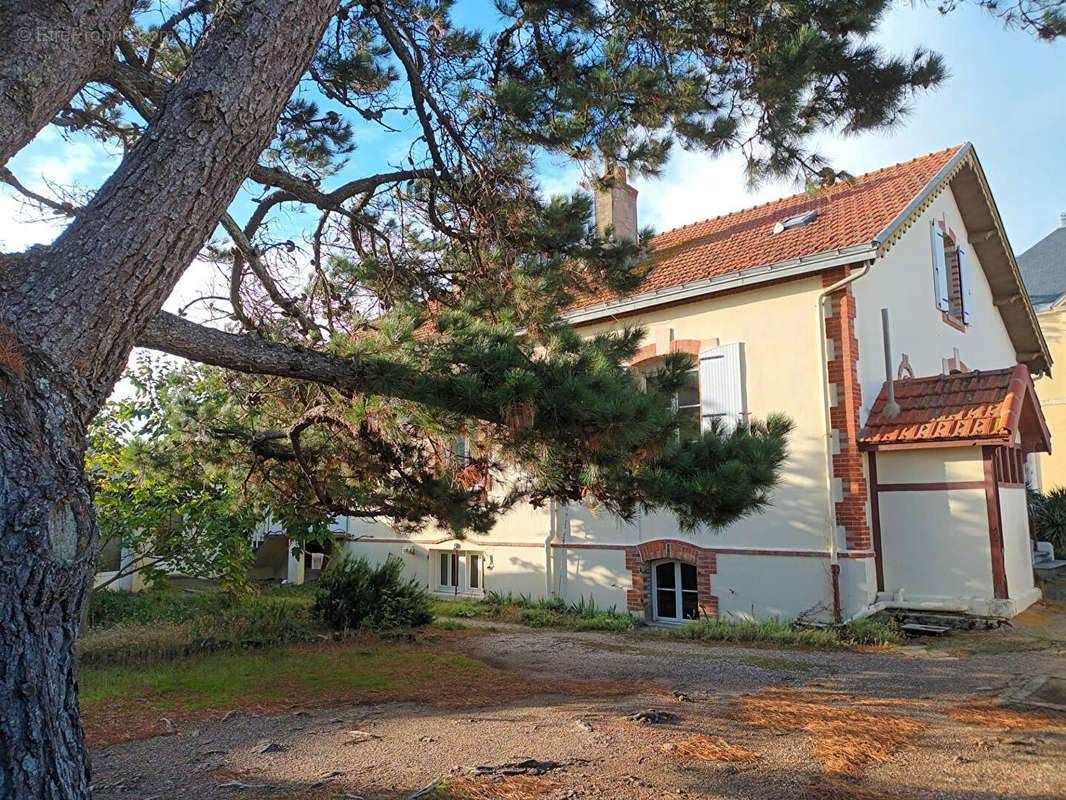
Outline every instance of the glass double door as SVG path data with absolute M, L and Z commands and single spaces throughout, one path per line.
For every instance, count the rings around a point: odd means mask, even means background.
M 653 570 L 653 590 L 654 603 L 653 616 L 657 621 L 676 622 L 699 619 L 697 570 L 694 565 L 673 561 L 655 563 Z

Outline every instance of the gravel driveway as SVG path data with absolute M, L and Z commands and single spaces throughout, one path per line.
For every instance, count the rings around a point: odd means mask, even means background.
M 888 652 L 806 651 L 682 643 L 641 636 L 506 629 L 462 639 L 453 646 L 496 667 L 547 679 L 625 681 L 636 693 L 620 697 L 543 695 L 500 706 L 487 696 L 483 708 L 448 709 L 425 704 L 382 703 L 266 717 L 234 712 L 227 719 L 188 725 L 175 734 L 101 748 L 92 753 L 96 799 L 366 798 L 405 798 L 450 775 L 458 793 L 438 797 L 640 798 L 895 800 L 902 798 L 1066 798 L 1066 715 L 1012 713 L 1001 717 L 991 700 L 1037 675 L 1066 675 L 1066 643 L 1052 641 L 1015 653 L 1009 637 L 1004 648 L 984 647 L 974 654 L 956 653 L 974 634 L 929 647 L 919 645 Z M 642 724 L 625 716 L 650 709 L 667 713 L 658 724 Z M 449 691 L 449 675 L 439 676 L 442 698 Z M 839 753 L 856 760 L 839 769 Z M 488 776 L 470 778 L 483 765 Z

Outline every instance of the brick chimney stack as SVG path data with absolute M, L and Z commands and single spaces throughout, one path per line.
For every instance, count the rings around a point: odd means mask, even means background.
M 1064 213 L 1060 213 L 1060 227 L 1062 227 L 1066 228 L 1066 212 L 1062 212 Z
M 613 170 L 613 186 L 606 188 L 595 188 L 595 215 L 597 235 L 605 239 L 607 227 L 613 228 L 613 239 L 636 242 L 638 237 L 637 216 L 637 190 L 627 183 L 627 174 L 624 167 L 616 166 Z

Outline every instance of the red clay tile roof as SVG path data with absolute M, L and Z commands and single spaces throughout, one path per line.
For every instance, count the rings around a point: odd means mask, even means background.
M 857 177 L 851 182 L 830 187 L 815 195 L 801 194 L 665 232 L 653 238 L 652 267 L 635 294 L 663 289 L 746 269 L 869 243 L 926 187 L 939 172 L 965 145 L 960 145 Z M 819 216 L 803 228 L 772 234 L 775 223 L 817 209 Z M 580 299 L 572 308 L 580 308 L 617 298 L 606 291 Z
M 884 415 L 887 399 L 887 384 L 883 386 L 873 406 L 859 442 L 866 449 L 895 445 L 950 442 L 994 444 L 1013 441 L 1015 432 L 1021 431 L 1023 447 L 1028 451 L 1050 451 L 1050 438 L 1027 366 L 1019 364 L 1015 367 L 991 371 L 976 371 L 894 381 L 896 400 L 902 411 L 892 418 Z

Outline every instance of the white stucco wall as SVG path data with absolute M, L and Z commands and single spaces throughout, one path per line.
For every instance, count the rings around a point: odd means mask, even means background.
M 902 589 L 904 598 L 989 599 L 994 598 L 986 494 L 983 488 L 907 491 L 881 491 L 879 497 L 885 592 L 897 596 Z M 877 453 L 878 483 L 940 482 L 946 478 L 937 476 L 936 459 L 942 459 L 948 480 L 980 480 L 983 476 L 982 453 L 977 448 L 938 448 L 934 450 L 911 450 Z
M 970 369 L 998 369 L 1015 365 L 1017 359 L 1001 316 L 992 301 L 992 294 L 976 253 L 967 240 L 967 233 L 952 192 L 946 188 L 886 253 L 874 263 L 869 273 L 852 284 L 857 312 L 855 324 L 859 348 L 859 372 L 863 403 L 860 419 L 864 421 L 883 384 L 885 377 L 880 308 L 889 308 L 893 355 L 892 372 L 894 377 L 903 354 L 907 355 L 917 378 L 943 373 L 943 359 L 951 358 L 956 347 L 962 360 Z M 971 292 L 972 323 L 963 332 L 945 322 L 935 300 L 929 221 L 942 219 L 954 231 L 959 242 L 966 251 Z
M 876 455 L 877 475 L 880 484 L 901 483 L 931 483 L 980 481 L 984 479 L 983 453 L 981 447 L 952 447 L 909 450 L 905 452 L 895 451 L 880 452 Z
M 772 506 L 764 513 L 754 515 L 718 531 L 704 530 L 681 536 L 671 514 L 642 515 L 635 525 L 618 527 L 611 519 L 575 512 L 570 534 L 577 540 L 625 537 L 622 541 L 633 543 L 660 538 L 681 538 L 708 547 L 748 547 L 826 550 L 825 441 L 820 381 L 825 369 L 820 366 L 819 338 L 815 320 L 817 297 L 823 287 L 819 276 L 663 309 L 652 309 L 634 317 L 579 328 L 582 334 L 590 336 L 626 325 L 646 327 L 648 344 L 659 338 L 717 340 L 721 344 L 744 342 L 748 412 L 758 419 L 776 411 L 788 414 L 797 426 L 790 439 L 789 456 L 781 484 L 775 492 Z
M 1009 597 L 1021 605 L 1015 611 L 1021 611 L 1037 599 L 1034 590 L 1035 585 L 1028 526 L 1027 502 L 1024 488 L 1009 488 L 1001 487 L 999 491 L 1000 511 L 1003 532 L 1005 569 Z

